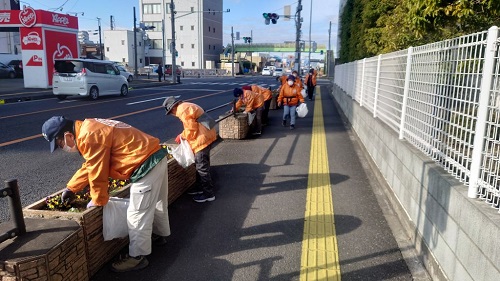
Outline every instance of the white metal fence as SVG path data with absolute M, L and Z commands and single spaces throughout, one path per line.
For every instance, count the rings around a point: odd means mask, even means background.
M 499 46 L 500 42 L 498 29 L 495 25 L 487 31 L 399 51 L 336 66 L 334 82 L 351 97 L 399 134 L 400 139 L 405 139 L 433 159 L 449 172 L 469 187 L 469 197 L 482 199 L 496 209 L 500 209 L 500 61 Z

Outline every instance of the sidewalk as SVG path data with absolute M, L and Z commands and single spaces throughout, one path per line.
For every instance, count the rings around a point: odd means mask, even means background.
M 0 105 L 2 104 L 32 100 L 51 98 L 55 96 L 52 93 L 52 88 L 44 89 L 24 88 L 24 82 L 23 78 L 17 78 L 15 79 L 0 79 Z M 162 85 L 168 85 L 173 84 L 172 77 L 166 77 L 167 81 L 158 82 L 158 76 L 152 76 L 148 79 L 146 75 L 141 75 L 129 83 L 129 87 L 133 89 L 152 87 L 156 87 Z
M 364 170 L 366 159 L 359 157 L 359 143 L 343 122 L 329 95 L 328 86 L 323 87 L 321 96 L 323 113 L 321 123 L 325 131 L 327 150 L 318 152 L 313 127 L 316 121 L 315 109 L 316 101 L 308 102 L 309 114 L 304 118 L 297 118 L 296 129 L 292 130 L 281 125 L 283 110 L 270 110 L 269 115 L 269 125 L 264 127 L 262 136 L 240 140 L 221 140 L 212 149 L 211 165 L 216 191 L 216 201 L 204 203 L 193 202 L 190 196 L 185 194 L 168 207 L 172 233 L 167 239 L 167 245 L 153 246 L 153 253 L 148 256 L 149 266 L 143 270 L 124 273 L 113 273 L 108 264 L 92 277 L 92 281 L 127 280 L 235 280 L 241 281 L 268 280 L 299 280 L 304 261 L 305 234 L 314 235 L 322 232 L 312 233 L 304 226 L 315 219 L 328 218 L 331 222 L 331 215 L 320 213 L 327 206 L 319 205 L 311 213 L 309 206 L 322 203 L 308 201 L 308 192 L 318 190 L 321 184 L 310 180 L 315 171 L 310 171 L 310 159 L 325 159 L 328 172 L 315 175 L 330 179 L 333 204 L 335 232 L 323 238 L 335 237 L 339 262 L 317 257 L 318 268 L 333 270 L 339 265 L 343 280 L 414 280 L 382 211 L 386 206 L 380 207 L 375 196 L 372 172 Z M 309 276 L 308 280 L 328 280 L 319 277 Z

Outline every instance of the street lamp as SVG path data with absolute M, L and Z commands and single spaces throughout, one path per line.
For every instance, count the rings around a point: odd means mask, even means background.
M 99 43 L 100 55 L 102 61 L 104 59 L 103 54 L 103 48 L 101 34 L 101 18 L 97 17 L 98 23 L 99 39 Z

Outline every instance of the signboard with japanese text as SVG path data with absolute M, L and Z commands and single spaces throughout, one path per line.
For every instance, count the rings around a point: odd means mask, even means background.
M 19 28 L 22 54 L 24 81 L 25 88 L 49 88 L 52 84 L 52 79 L 54 59 L 65 58 L 78 57 L 79 52 L 78 37 L 78 17 L 41 10 L 35 10 L 27 5 L 21 10 L 0 10 L 0 30 L 3 28 Z

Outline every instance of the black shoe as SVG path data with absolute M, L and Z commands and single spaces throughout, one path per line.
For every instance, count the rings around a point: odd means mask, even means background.
M 286 127 L 286 120 L 283 120 L 282 123 L 283 126 Z
M 290 125 L 290 130 L 294 130 L 295 129 L 295 125 Z
M 255 132 L 251 134 L 253 135 L 261 135 L 261 134 L 260 130 L 259 132 Z
M 210 202 L 215 200 L 215 196 L 213 195 L 207 195 L 203 193 L 195 196 L 193 198 L 194 201 L 199 203 L 208 202 L 206 201 Z

